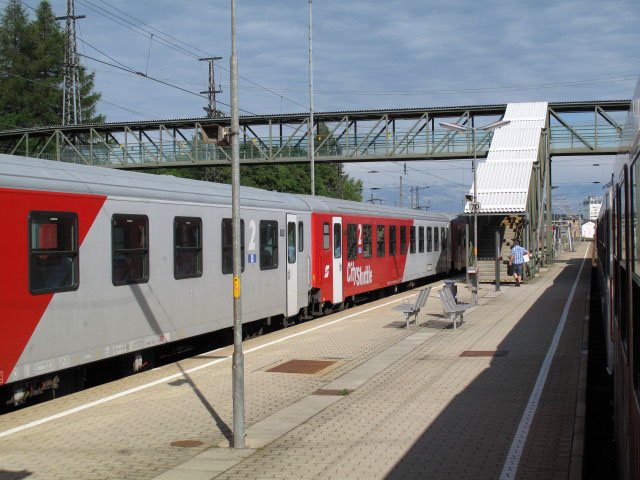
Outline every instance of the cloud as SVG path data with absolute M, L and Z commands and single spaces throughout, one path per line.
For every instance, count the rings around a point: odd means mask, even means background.
M 316 110 L 345 110 L 501 103 L 520 101 L 630 98 L 634 84 L 633 80 L 539 89 L 535 85 L 640 73 L 640 30 L 640 7 L 637 0 L 551 0 L 507 2 L 488 0 L 480 4 L 467 0 L 444 2 L 405 0 L 325 0 L 313 2 L 314 78 L 316 91 L 353 91 L 349 94 L 316 94 Z M 196 93 L 206 89 L 207 69 L 197 58 L 214 55 L 223 57 L 216 72 L 216 82 L 225 85 L 219 101 L 229 103 L 230 10 L 228 2 L 155 0 L 94 2 L 94 10 L 81 1 L 76 2 L 76 14 L 88 16 L 79 22 L 82 38 L 120 62 L 143 72 L 149 55 L 149 73 L 157 77 L 186 82 L 175 84 Z M 308 102 L 307 2 L 286 0 L 245 0 L 237 2 L 238 59 L 240 75 L 270 89 L 282 90 L 273 94 L 241 78 L 239 96 L 242 109 L 257 113 L 303 112 Z M 105 100 L 157 118 L 200 117 L 205 99 L 140 78 L 123 77 L 105 72 L 114 68 L 84 59 L 83 63 L 96 69 L 96 86 Z M 154 34 L 150 52 L 148 34 L 141 35 L 102 16 L 106 10 Z M 134 114 L 101 103 L 109 121 L 138 119 Z M 468 162 L 451 165 L 466 169 L 467 175 L 463 182 L 460 170 L 439 172 L 449 180 L 469 184 Z M 434 201 L 458 203 L 460 191 L 440 192 L 428 191 Z M 440 180 L 423 173 L 413 172 L 423 185 L 436 186 Z M 404 95 L 367 95 L 372 91 L 412 91 L 433 92 Z M 61 14 L 67 9 L 65 0 L 52 0 L 54 11 Z M 473 91 L 469 89 L 522 86 L 521 90 Z M 108 58 L 85 46 L 87 54 L 114 63 Z M 424 163 L 411 163 L 424 171 L 433 168 Z M 131 16 L 109 9 L 110 4 Z M 162 36 L 173 45 L 161 45 Z M 564 174 L 559 168 L 556 178 L 560 180 Z M 148 25 L 141 25 L 131 17 L 141 20 Z M 381 169 L 397 170 L 385 164 Z

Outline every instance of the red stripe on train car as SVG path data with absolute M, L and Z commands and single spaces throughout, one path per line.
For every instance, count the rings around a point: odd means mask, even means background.
M 2 274 L 0 278 L 0 384 L 8 383 L 8 379 L 51 300 L 54 294 L 32 295 L 29 290 L 28 279 L 28 216 L 31 211 L 45 211 L 76 212 L 78 219 L 79 246 L 83 241 L 107 197 L 103 196 L 8 189 L 0 188 L 0 210 L 2 214 L 2 235 L 0 235 L 0 252 L 4 254 Z

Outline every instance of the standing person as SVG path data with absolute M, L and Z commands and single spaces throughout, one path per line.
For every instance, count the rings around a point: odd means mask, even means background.
M 516 281 L 516 287 L 519 287 L 522 282 L 523 269 L 524 259 L 524 255 L 529 255 L 529 252 L 524 248 L 519 245 L 519 241 L 514 240 L 512 249 L 511 250 L 510 264 L 513 268 L 513 274 Z

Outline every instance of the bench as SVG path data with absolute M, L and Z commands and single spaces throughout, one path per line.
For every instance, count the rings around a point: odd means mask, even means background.
M 429 287 L 424 289 L 419 292 L 415 301 L 413 304 L 409 303 L 403 303 L 392 308 L 393 310 L 402 311 L 404 314 L 406 323 L 406 327 L 408 330 L 410 323 L 410 319 L 412 315 L 417 326 L 418 320 L 418 316 L 420 311 L 425 305 L 429 295 L 432 287 Z
M 437 292 L 443 306 L 444 312 L 450 314 L 452 321 L 454 331 L 456 328 L 456 324 L 458 317 L 460 320 L 460 324 L 462 324 L 464 312 L 468 309 L 476 305 L 476 303 L 456 303 L 452 293 L 448 288 L 443 288 Z

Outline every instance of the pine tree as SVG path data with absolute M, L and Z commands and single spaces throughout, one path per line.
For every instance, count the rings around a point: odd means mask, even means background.
M 61 88 L 61 79 L 64 75 L 64 46 L 65 36 L 56 22 L 53 12 L 49 3 L 45 1 L 40 3 L 36 11 L 36 18 L 29 26 L 31 36 L 36 47 L 32 53 L 31 66 L 29 78 L 35 81 L 31 85 L 31 93 L 28 98 L 31 103 L 28 107 L 28 111 L 32 114 L 34 122 L 40 125 L 55 125 L 61 123 L 63 92 Z
M 0 24 L 0 128 L 4 129 L 33 126 L 58 125 L 62 123 L 62 103 L 64 83 L 65 40 L 66 36 L 62 28 L 55 19 L 50 3 L 46 0 L 41 1 L 36 11 L 35 19 L 31 21 L 19 0 L 9 0 Z M 94 75 L 81 66 L 79 71 L 82 114 L 84 123 L 104 121 L 104 116 L 97 115 L 96 106 L 101 94 L 94 91 Z
M 28 95 L 32 87 L 29 82 L 30 70 L 30 64 L 29 57 L 34 47 L 30 32 L 27 14 L 19 0 L 10 0 L 0 23 L 0 122 L 3 128 L 10 128 L 28 124 L 28 107 L 29 103 Z

